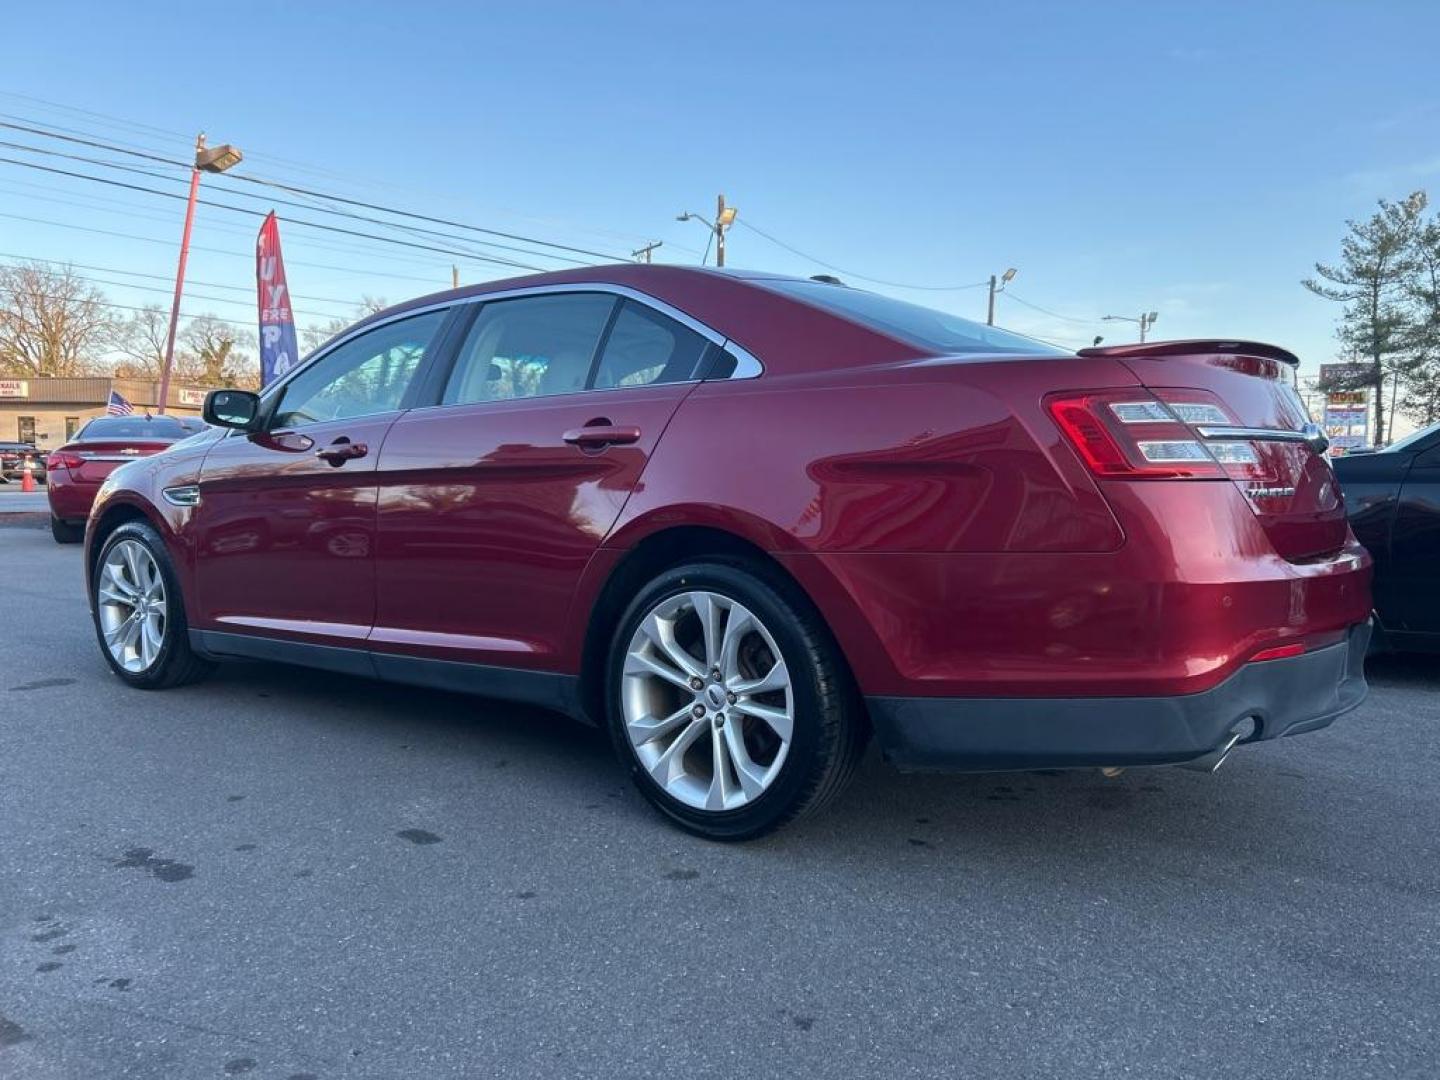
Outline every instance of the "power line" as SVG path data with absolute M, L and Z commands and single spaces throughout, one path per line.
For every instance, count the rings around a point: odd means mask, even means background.
M 292 217 L 286 219 L 289 225 L 303 227 L 454 256 L 461 255 L 474 260 L 539 272 L 543 272 L 543 268 L 493 256 L 485 256 L 469 251 L 424 244 Z M 187 197 L 177 192 L 167 192 L 130 183 L 21 160 L 0 156 L 0 163 L 61 175 L 185 202 Z M 198 198 L 197 203 L 231 212 L 264 218 L 267 212 L 244 207 L 239 207 L 212 199 Z
M 27 198 L 55 204 L 79 207 L 99 213 L 122 214 L 133 220 L 140 218 L 171 224 L 174 219 L 169 215 L 150 212 L 131 203 L 99 195 L 81 194 L 78 201 L 47 194 L 27 194 Z M 337 267 L 291 260 L 290 265 L 299 266 L 304 265 L 350 273 L 364 273 L 379 277 L 387 276 L 402 280 L 420 281 L 433 287 L 438 287 L 437 277 L 418 278 L 390 271 L 360 271 L 353 266 Z M 382 255 L 374 249 L 326 242 L 320 239 L 307 237 L 304 241 L 307 248 L 350 254 Z M 419 267 L 433 267 L 435 260 L 385 251 L 382 256 L 388 264 L 402 263 Z M 248 228 L 216 222 L 207 226 L 207 231 L 246 237 L 247 247 L 253 240 L 253 234 Z M 46 192 L 54 189 L 41 185 L 26 184 L 22 181 L 0 181 L 0 186 Z M 192 251 L 206 251 L 253 259 L 253 256 L 192 245 Z M 172 247 L 173 241 L 122 234 L 115 234 Z M 35 218 L 23 219 L 64 228 L 83 228 L 64 223 Z M 462 262 L 474 261 L 468 256 L 457 256 Z
M 147 291 L 168 294 L 172 292 L 172 288 L 139 284 L 111 279 L 90 277 L 84 275 L 74 274 L 73 279 L 93 285 L 110 285 L 142 291 Z M 216 303 L 230 304 L 249 307 L 255 305 L 253 300 L 243 300 L 231 297 L 218 297 L 201 293 L 187 292 L 186 295 L 193 299 Z M 331 319 L 339 317 L 332 312 L 322 312 L 296 308 L 292 308 L 293 313 L 323 319 Z M 357 303 L 351 302 L 351 307 L 359 307 Z M 61 264 L 72 266 L 76 264 Z M 12 263 L 7 265 L 20 265 Z
M 175 242 L 136 234 L 85 226 L 22 215 L 0 212 L 1 218 L 142 242 L 173 248 Z M 342 266 L 287 259 L 287 266 L 297 266 L 372 277 L 386 277 L 396 280 L 413 281 L 435 286 L 435 279 L 395 274 L 388 271 L 379 272 L 348 266 Z M 222 249 L 192 245 L 191 251 L 202 251 L 234 258 L 253 260 L 253 255 Z
M 1025 300 L 1007 290 L 999 295 L 1045 315 L 1065 321 L 1089 326 L 1102 321 L 1097 318 L 1091 319 L 1074 317 L 1058 313 Z
M 988 281 L 943 286 L 907 284 L 870 277 L 858 273 L 823 261 L 792 246 L 753 225 L 743 218 L 737 218 L 735 222 L 754 232 L 774 244 L 798 256 L 825 268 L 858 280 L 895 288 L 924 291 L 960 291 L 987 286 Z
M 41 299 L 52 300 L 69 300 L 76 303 L 134 312 L 143 312 L 147 308 L 87 298 L 66 297 L 58 294 L 33 293 L 28 295 Z M 246 330 L 251 329 L 251 324 L 205 313 L 198 315 L 188 312 L 182 312 L 180 317 L 190 319 L 207 318 Z M 15 289 L 0 284 L 0 292 L 6 292 L 13 296 L 20 295 Z
M 9 98 L 23 103 L 29 108 L 81 117 L 80 122 L 105 129 L 120 129 L 140 136 L 130 135 L 129 141 L 113 134 L 106 136 L 125 145 L 151 150 L 152 146 L 135 143 L 136 137 L 169 143 L 173 140 L 182 140 L 188 144 L 194 134 L 170 129 L 25 94 L 0 90 L 0 98 Z M 293 171 L 334 180 L 357 183 L 356 175 L 268 153 L 251 151 L 247 156 L 250 160 L 271 162 Z M 627 248 L 646 238 L 637 233 L 523 214 L 519 215 L 539 225 L 572 229 L 623 243 Z M 403 185 L 362 178 L 358 181 L 361 187 L 404 193 L 412 197 L 417 193 L 413 185 Z M 93 132 L 66 126 L 50 120 L 39 121 L 6 113 L 0 114 L 14 120 L 38 123 L 77 135 L 96 137 Z M 699 249 L 671 241 L 669 247 L 699 256 Z M 453 199 L 444 193 L 434 196 L 439 199 Z
M 592 265 L 586 261 L 491 241 L 469 241 L 449 233 L 403 225 L 318 204 L 314 201 L 304 202 L 236 189 L 226 189 L 232 194 L 266 203 L 319 211 L 388 228 L 399 229 L 413 235 L 426 235 L 463 243 L 476 243 L 483 247 L 492 248 L 579 265 Z M 33 146 L 0 139 L 0 146 L 36 154 L 110 168 L 151 178 L 186 183 L 184 177 L 93 157 Z M 89 177 L 94 180 L 105 182 L 99 177 Z M 325 195 L 315 199 L 329 199 Z
M 129 270 L 120 268 L 90 265 L 12 253 L 0 252 L 0 257 L 25 262 L 68 267 L 173 282 L 173 275 L 156 274 Z M 291 298 L 305 300 L 358 306 L 359 301 L 355 299 L 345 299 L 290 293 Z M 205 287 L 253 293 L 253 287 L 187 279 L 193 284 Z M 126 282 L 113 283 L 128 287 Z
M 555 250 L 590 256 L 609 262 L 628 261 L 616 255 L 469 224 L 337 195 L 325 193 L 245 173 L 224 173 L 229 179 L 270 187 L 289 192 L 421 221 L 522 242 Z M 62 134 L 40 127 L 0 120 L 0 126 L 32 134 L 133 156 L 163 164 L 189 169 L 191 164 L 176 159 L 115 145 L 91 138 Z M 394 223 L 381 223 L 398 228 Z

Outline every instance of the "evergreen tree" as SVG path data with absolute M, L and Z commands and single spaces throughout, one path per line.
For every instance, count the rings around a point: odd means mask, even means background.
M 1348 389 L 1367 387 L 1373 389 L 1376 409 L 1375 442 L 1383 445 L 1386 436 L 1385 381 L 1392 366 L 1408 358 L 1409 331 L 1405 289 L 1414 272 L 1414 246 L 1427 200 L 1424 191 L 1417 191 L 1398 203 L 1380 199 L 1378 211 L 1365 221 L 1347 221 L 1347 233 L 1342 240 L 1340 261 L 1336 264 L 1316 263 L 1314 277 L 1303 280 L 1304 286 L 1315 294 L 1344 304 L 1339 334 L 1343 352 L 1357 357 L 1366 367 L 1364 379 L 1346 386 L 1331 386 L 1324 389 Z

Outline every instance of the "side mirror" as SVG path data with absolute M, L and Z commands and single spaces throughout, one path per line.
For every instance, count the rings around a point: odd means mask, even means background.
M 260 414 L 260 397 L 251 391 L 229 389 L 212 391 L 207 394 L 202 411 L 203 419 L 209 424 L 248 431 L 253 429 Z

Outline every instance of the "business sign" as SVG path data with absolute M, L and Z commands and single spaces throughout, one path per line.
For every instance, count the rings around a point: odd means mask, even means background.
M 0 379 L 0 398 L 27 398 L 29 394 L 28 382 L 24 380 L 10 379 Z
M 1373 370 L 1371 365 L 1363 363 L 1332 363 L 1319 365 L 1319 388 L 1328 391 L 1333 387 L 1345 389 L 1364 386 L 1373 381 Z
M 181 405 L 196 407 L 202 407 L 208 391 L 192 389 L 182 388 L 178 390 L 178 400 Z
M 1367 405 L 1340 405 L 1326 404 L 1323 426 L 1330 443 L 1332 454 L 1341 454 L 1370 445 L 1369 416 L 1370 411 Z
M 297 338 L 281 251 L 277 220 L 273 210 L 264 220 L 257 239 L 256 264 L 259 311 L 261 382 L 262 388 L 285 374 L 298 362 Z
M 1369 397 L 1368 390 L 1349 390 L 1347 391 L 1331 391 L 1326 396 L 1327 401 L 1330 405 L 1339 406 L 1348 406 L 1367 405 Z

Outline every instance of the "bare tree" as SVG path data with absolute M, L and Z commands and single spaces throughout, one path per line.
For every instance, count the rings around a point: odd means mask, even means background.
M 193 382 L 208 387 L 250 386 L 258 381 L 258 369 L 252 358 L 241 351 L 253 344 L 255 338 L 247 332 L 238 330 L 230 323 L 208 313 L 191 318 L 182 335 L 183 361 L 177 356 L 176 375 L 184 381 Z
M 25 377 L 70 377 L 87 375 L 98 370 L 101 357 L 114 343 L 117 321 L 103 294 L 68 267 L 56 271 L 36 262 L 0 267 L 0 373 Z
M 160 378 L 167 338 L 169 316 L 160 306 L 151 304 L 132 314 L 129 319 L 118 325 L 116 339 L 116 349 L 124 357 L 117 362 L 115 370 L 119 377 L 157 380 Z
M 351 319 L 336 317 L 322 324 L 312 324 L 301 329 L 299 333 L 301 349 L 307 354 L 318 348 L 333 337 L 345 330 L 355 322 L 384 310 L 391 305 L 384 299 L 364 294 Z

